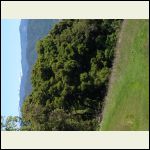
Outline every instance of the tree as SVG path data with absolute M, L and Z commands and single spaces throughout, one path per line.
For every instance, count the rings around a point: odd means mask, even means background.
M 4 122 L 4 118 L 5 117 L 1 116 L 1 130 L 4 130 L 5 126 Z
M 110 72 L 117 35 L 121 22 L 120 20 L 105 20 L 101 19 L 89 20 L 70 19 L 60 21 L 49 33 L 49 34 L 38 42 L 37 47 L 38 58 L 33 68 L 31 80 L 33 89 L 30 95 L 25 100 L 23 104 L 22 110 L 23 130 L 72 130 L 95 130 L 98 123 L 97 114 L 101 112 L 101 106 L 103 102 L 107 86 L 108 79 Z
M 8 131 L 19 131 L 20 129 L 20 120 L 21 118 L 17 116 L 9 116 L 6 118 L 5 119 L 2 115 L 1 117 L 1 130 Z

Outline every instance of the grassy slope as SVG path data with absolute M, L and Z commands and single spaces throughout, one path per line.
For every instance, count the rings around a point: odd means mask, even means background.
M 100 130 L 131 130 L 149 130 L 149 72 L 149 48 L 148 42 L 149 38 L 148 33 L 149 29 L 148 28 L 148 20 L 125 20 L 122 29 L 120 36 L 120 39 L 117 45 L 116 52 L 116 56 L 112 73 L 109 86 L 108 93 L 106 97 L 106 103 L 104 108 L 103 117 Z

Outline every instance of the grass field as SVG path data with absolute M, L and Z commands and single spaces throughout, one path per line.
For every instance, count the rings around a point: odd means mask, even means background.
M 123 24 L 118 42 L 116 49 L 116 57 L 114 61 L 112 72 L 109 85 L 108 91 L 105 102 L 103 114 L 103 118 L 100 126 L 100 130 L 105 131 L 129 131 L 134 130 L 132 131 L 141 130 L 139 131 L 149 130 L 149 43 L 149 20 L 125 20 Z

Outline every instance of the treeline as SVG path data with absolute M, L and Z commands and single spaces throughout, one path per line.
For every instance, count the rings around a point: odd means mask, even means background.
M 48 35 L 37 43 L 37 48 L 38 57 L 32 71 L 32 75 L 31 79 L 33 88 L 31 93 L 25 100 L 22 107 L 22 130 L 47 131 L 65 131 L 70 130 L 74 131 L 79 130 L 96 130 L 97 126 L 99 123 L 97 118 L 101 112 L 104 96 L 105 96 L 108 82 L 108 78 L 112 64 L 114 49 L 116 44 L 118 31 L 121 24 L 121 20 L 104 20 L 63 20 L 54 26 L 54 28 L 50 31 Z

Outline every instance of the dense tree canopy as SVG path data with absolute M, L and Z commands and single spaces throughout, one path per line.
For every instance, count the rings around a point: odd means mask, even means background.
M 33 88 L 32 92 L 25 100 L 22 108 L 23 128 L 30 130 L 96 130 L 98 121 L 97 117 L 101 112 L 102 103 L 106 93 L 107 85 L 113 58 L 114 50 L 116 43 L 118 30 L 122 20 L 100 20 L 63 20 L 57 24 L 55 26 L 49 33 L 48 35 L 37 43 L 37 49 L 38 57 L 32 71 L 32 84 Z

